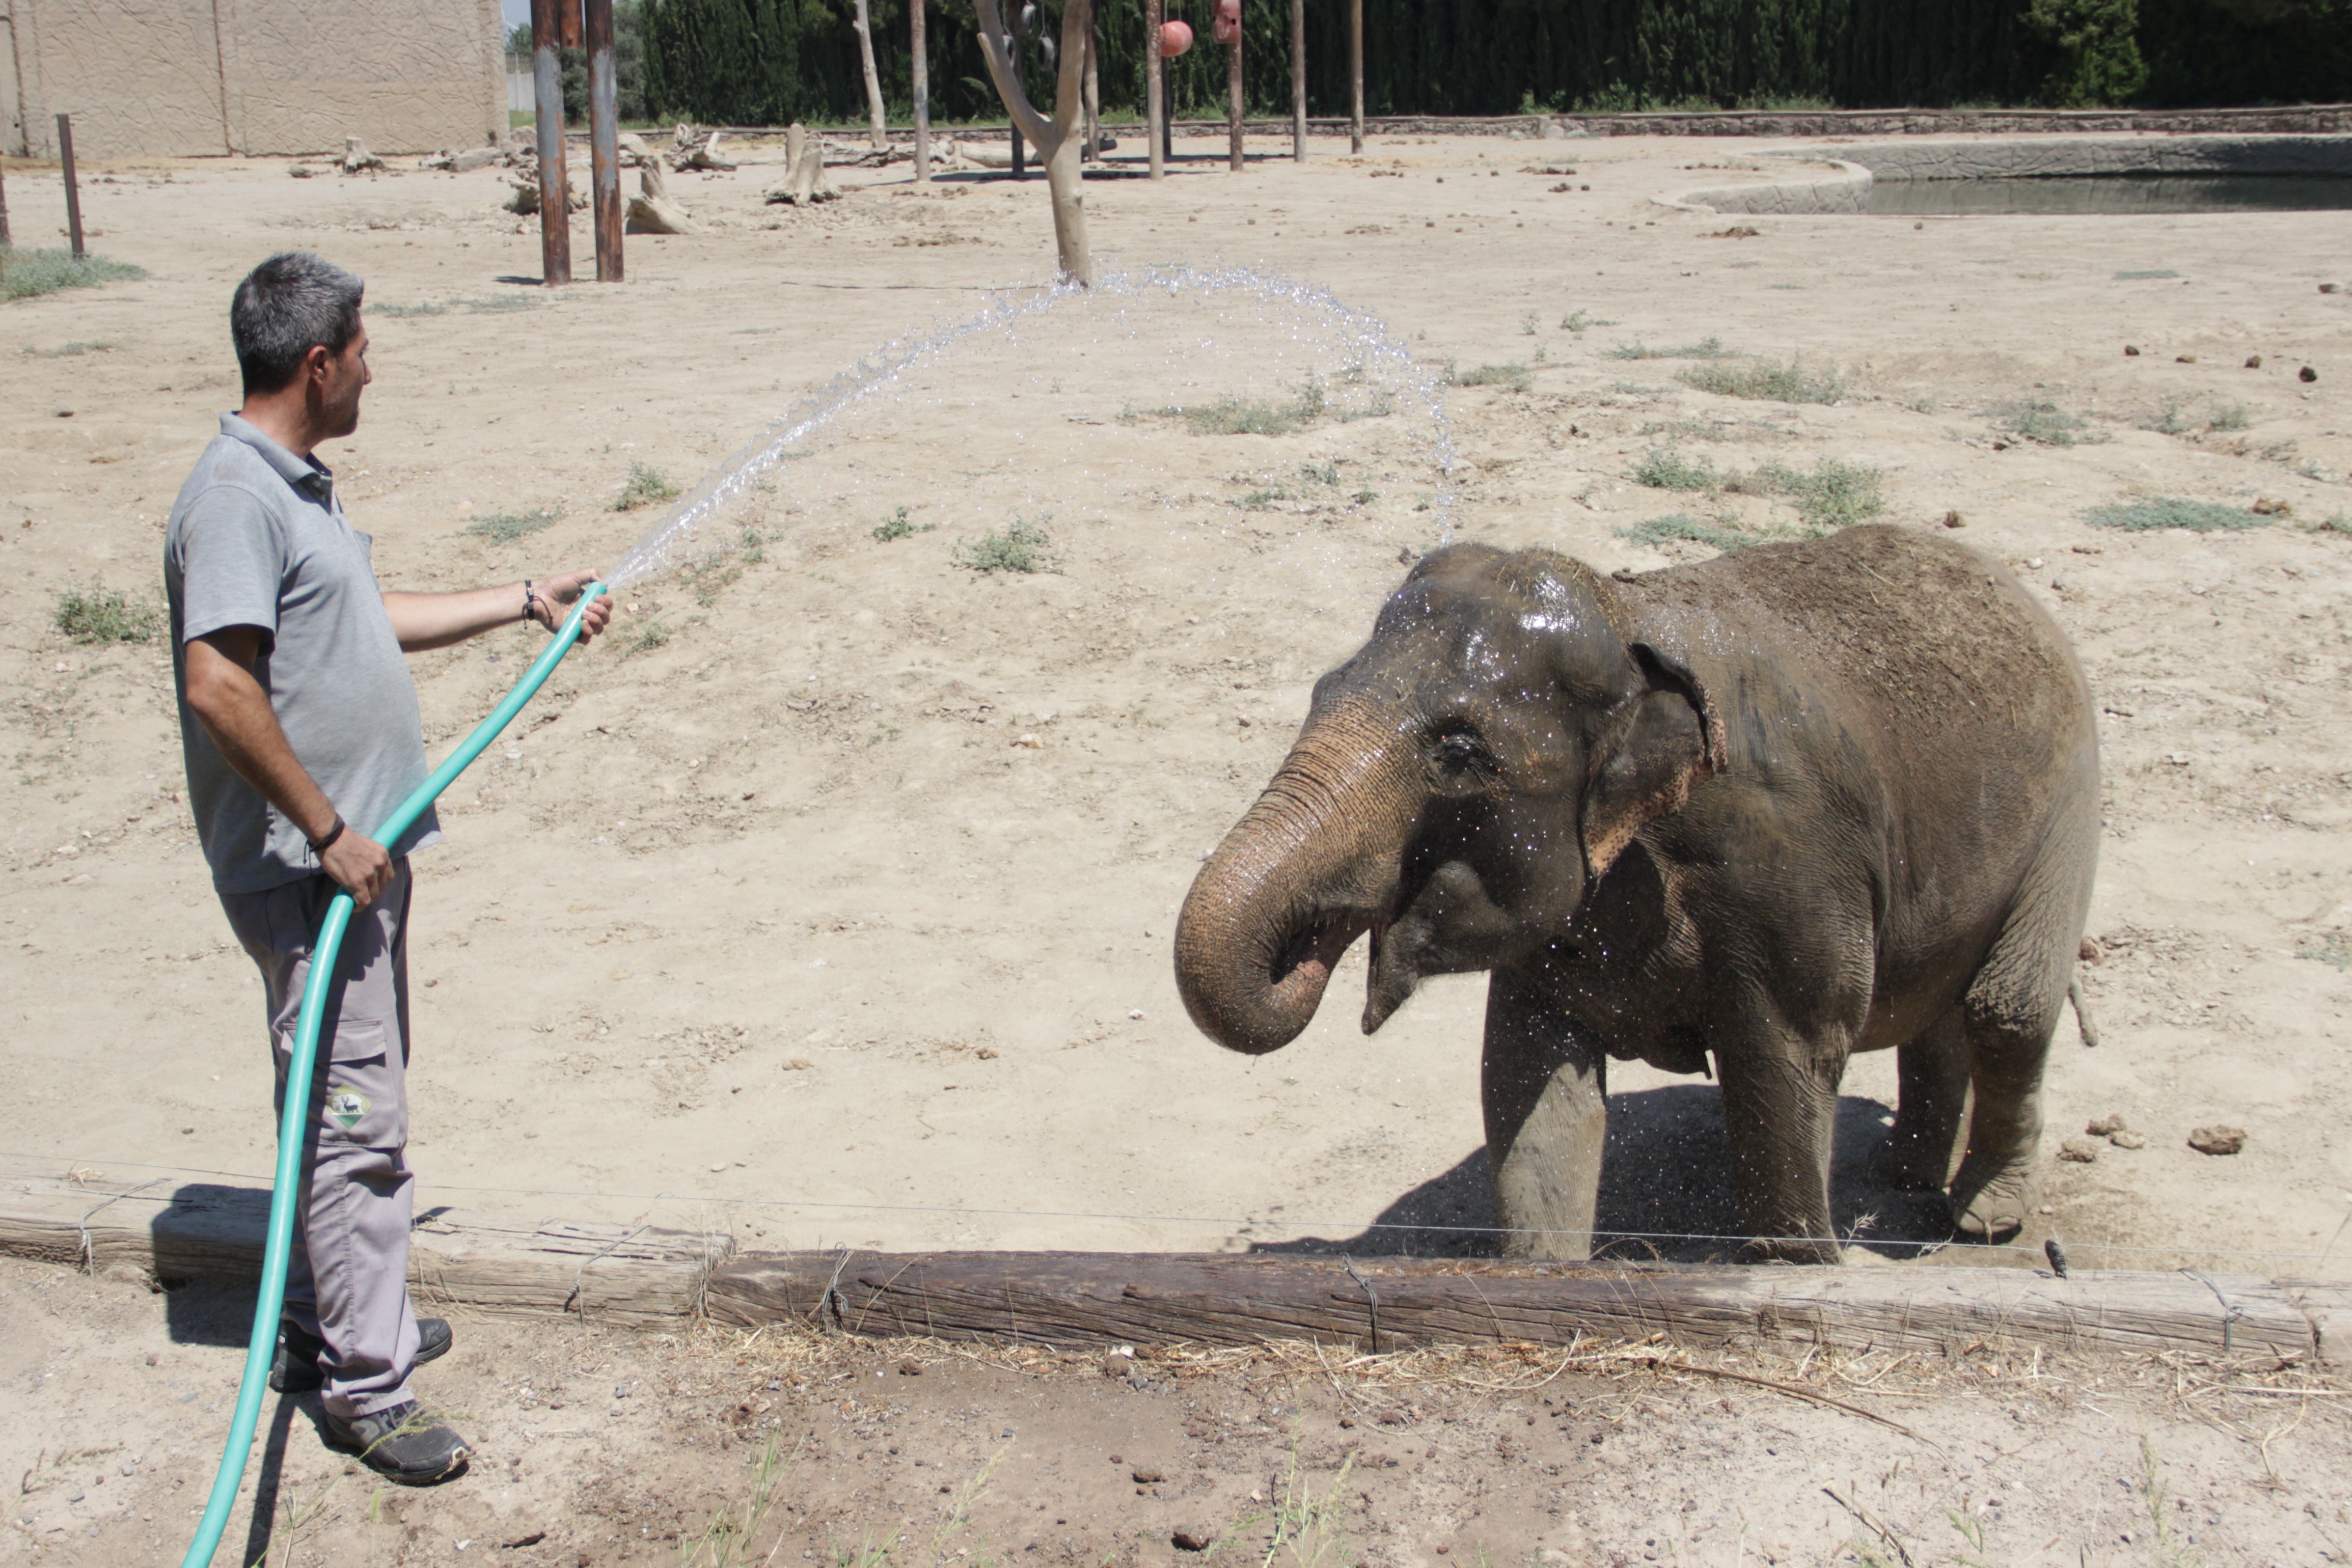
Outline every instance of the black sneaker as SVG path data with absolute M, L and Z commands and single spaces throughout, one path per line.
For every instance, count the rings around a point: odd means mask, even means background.
M 322 1386 L 324 1378 L 317 1364 L 324 1349 L 323 1343 L 289 1322 L 281 1323 L 281 1331 L 268 1378 L 268 1387 L 275 1393 L 307 1392 Z M 453 1346 L 453 1331 L 444 1319 L 418 1318 L 420 1343 L 415 1362 L 419 1364 L 440 1357 Z
M 467 1444 L 453 1429 L 431 1418 L 418 1402 L 413 1400 L 347 1421 L 328 1413 L 323 1420 L 328 1447 L 358 1456 L 368 1468 L 399 1485 L 426 1486 L 455 1477 L 465 1469 L 470 1453 Z

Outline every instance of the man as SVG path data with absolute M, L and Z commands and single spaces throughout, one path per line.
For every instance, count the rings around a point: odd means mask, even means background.
M 278 1353 L 269 1382 L 281 1390 L 320 1386 L 328 1439 L 395 1482 L 423 1486 L 458 1474 L 468 1457 L 463 1439 L 424 1412 L 409 1387 L 412 1366 L 449 1348 L 448 1324 L 415 1317 L 404 1288 L 414 1182 L 405 1164 L 409 855 L 440 837 L 432 810 L 392 844 L 369 835 L 427 775 L 417 697 L 402 653 L 445 646 L 524 619 L 552 629 L 595 574 L 585 570 L 497 588 L 434 594 L 382 591 L 372 570 L 372 537 L 351 528 L 317 446 L 353 433 L 369 372 L 360 278 L 307 252 L 273 255 L 237 286 L 230 319 L 245 394 L 180 491 L 168 523 L 164 559 L 190 804 L 230 927 L 261 970 L 281 1109 L 312 941 L 337 888 L 357 902 L 320 1034 Z M 583 641 L 604 629 L 610 603 L 600 598 L 583 616 Z

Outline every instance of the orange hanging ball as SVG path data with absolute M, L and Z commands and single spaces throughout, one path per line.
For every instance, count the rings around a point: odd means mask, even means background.
M 1169 20 L 1162 25 L 1160 35 L 1160 52 L 1166 57 L 1172 58 L 1185 55 L 1192 46 L 1193 34 L 1188 24 L 1180 20 Z

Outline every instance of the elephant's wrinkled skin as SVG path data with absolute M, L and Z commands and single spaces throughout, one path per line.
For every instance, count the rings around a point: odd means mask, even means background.
M 1482 1090 L 1499 1219 L 1512 1255 L 1580 1258 L 1589 1250 L 1604 1139 L 1606 1057 L 1720 1076 L 1734 1172 L 1754 1255 L 1834 1262 L 1827 1181 L 1835 1092 L 1850 1051 L 1897 1048 L 1901 1105 L 1876 1169 L 1890 1183 L 1949 1191 L 1958 1228 L 1988 1239 L 2016 1232 L 2031 1201 L 2045 1051 L 2072 974 L 2095 870 L 2100 803 L 2092 702 L 2063 633 L 2003 569 L 1971 550 L 1917 532 L 1875 526 L 1610 582 L 1564 556 L 1460 545 L 1423 559 L 1383 609 L 1369 643 L 1318 683 L 1301 737 L 1260 799 L 1199 873 L 1175 935 L 1176 977 L 1194 1022 L 1220 1043 L 1253 1054 L 1279 1049 L 1309 1022 L 1334 966 L 1358 936 L 1373 938 L 1364 1030 L 1376 1030 L 1427 974 L 1490 969 Z

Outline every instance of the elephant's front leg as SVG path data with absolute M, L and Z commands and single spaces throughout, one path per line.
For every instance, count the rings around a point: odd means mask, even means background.
M 1591 1254 L 1606 1132 L 1605 1055 L 1565 1014 L 1536 995 L 1529 977 L 1511 969 L 1496 969 L 1490 981 L 1481 1069 L 1487 1152 L 1506 1258 L 1582 1260 Z
M 1787 1026 L 1769 1002 L 1759 1000 L 1741 1009 L 1737 1020 L 1710 1031 L 1722 1080 L 1723 1104 L 1736 1186 L 1749 1235 L 1748 1253 L 1760 1260 L 1833 1265 L 1842 1260 L 1831 1221 L 1829 1179 L 1837 1094 L 1846 1056 L 1845 1050 L 1808 1040 Z

